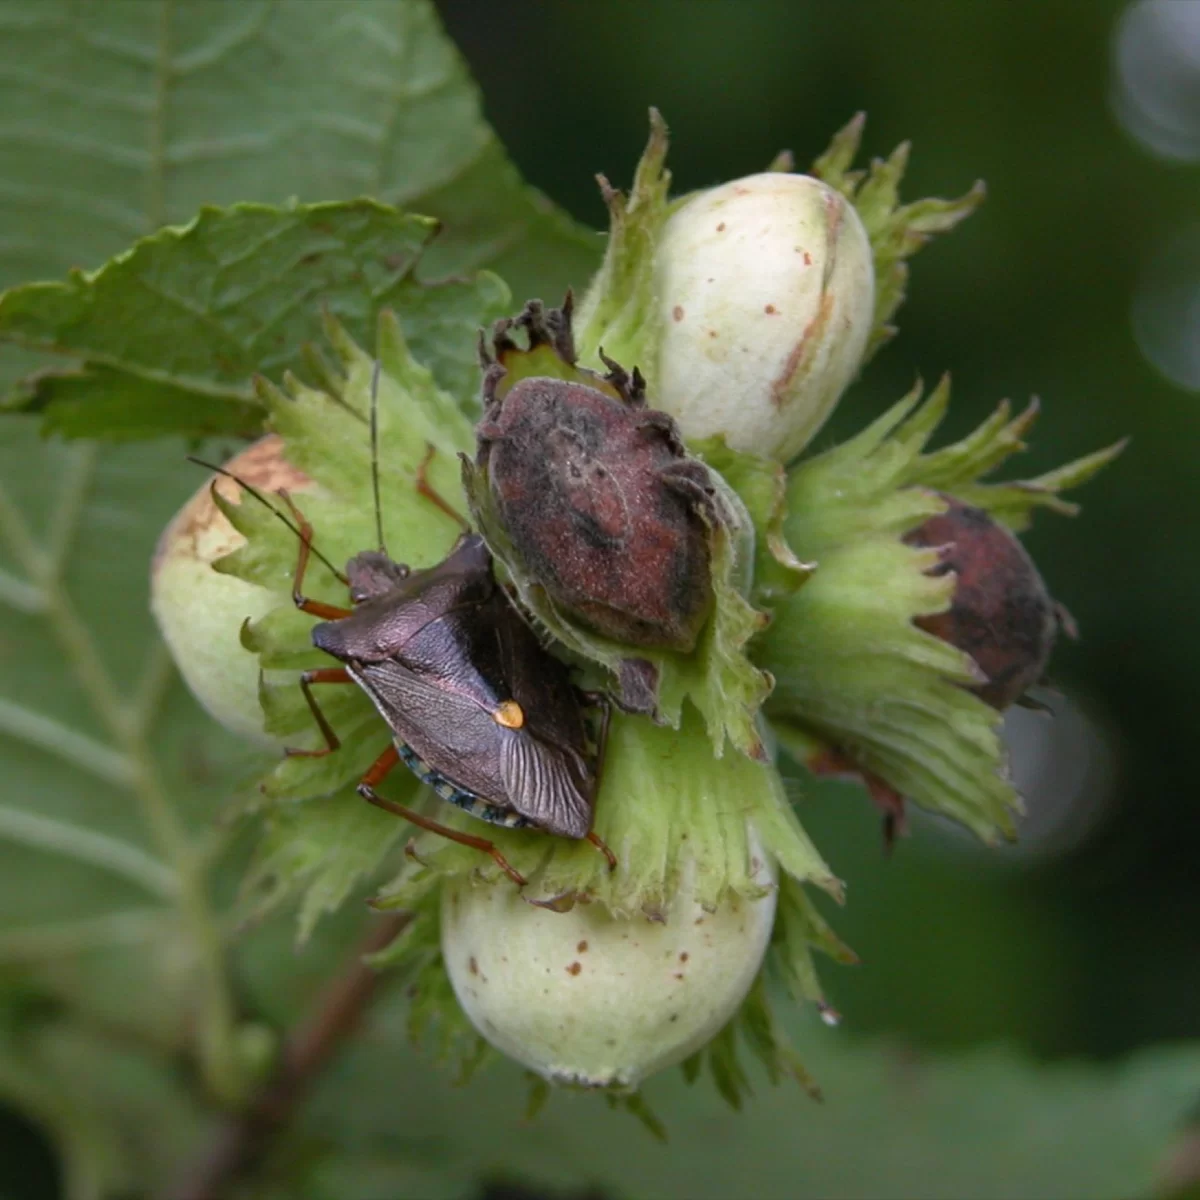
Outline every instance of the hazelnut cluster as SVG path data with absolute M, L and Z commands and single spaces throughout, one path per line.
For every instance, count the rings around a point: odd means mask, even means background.
M 889 335 L 913 251 L 972 210 L 980 195 L 901 206 L 896 197 L 904 155 L 852 171 L 862 122 L 849 125 L 808 175 L 772 170 L 673 200 L 658 115 L 629 197 L 604 184 L 613 224 L 605 261 L 577 308 L 531 302 L 485 337 L 480 399 L 448 396 L 409 351 L 395 315 L 383 314 L 373 356 L 329 324 L 338 363 L 317 386 L 260 384 L 272 434 L 230 463 L 217 489 L 202 489 L 166 532 L 153 568 L 154 610 L 186 680 L 217 720 L 288 749 L 261 789 L 276 870 L 291 828 L 320 804 L 352 805 L 355 791 L 421 828 L 375 906 L 407 908 L 414 920 L 381 960 L 417 964 L 417 1010 L 453 1025 L 456 1001 L 476 1035 L 553 1082 L 629 1091 L 650 1073 L 686 1058 L 724 1078 L 737 1029 L 774 1072 L 789 1054 L 769 1013 L 763 970 L 828 1016 L 811 956 L 852 960 L 811 903 L 812 886 L 841 900 L 841 886 L 799 826 L 773 758 L 783 751 L 813 771 L 861 778 L 897 833 L 908 801 L 954 816 L 987 839 L 1011 833 L 1019 801 L 1006 775 L 999 713 L 1040 681 L 1063 615 L 1015 535 L 1039 505 L 1068 511 L 1058 492 L 1083 481 L 1117 452 L 1103 451 L 1035 480 L 993 484 L 982 479 L 1017 448 L 1034 414 L 999 413 L 961 442 L 927 451 L 950 392 L 912 393 L 851 440 L 815 455 L 804 453 L 869 354 Z M 362 804 L 324 856 L 286 879 L 334 904 L 381 868 L 401 826 Z M 336 660 L 313 645 L 314 617 L 339 629 Z M 348 684 L 317 704 L 313 684 Z

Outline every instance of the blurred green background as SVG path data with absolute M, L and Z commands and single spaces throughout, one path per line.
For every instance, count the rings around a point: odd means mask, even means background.
M 594 172 L 626 186 L 654 103 L 671 125 L 674 184 L 682 191 L 760 169 L 785 146 L 803 167 L 856 110 L 868 112 L 864 151 L 883 156 L 904 138 L 914 142 L 904 195 L 958 195 L 982 177 L 990 194 L 978 214 L 916 258 L 898 337 L 876 357 L 821 437 L 829 443 L 866 422 L 921 376 L 928 382 L 951 370 L 955 397 L 943 434 L 965 433 L 1006 396 L 1019 405 L 1036 393 L 1044 410 L 1019 470 L 1033 473 L 1129 434 L 1132 446 L 1111 470 L 1076 496 L 1085 509 L 1074 521 L 1042 513 L 1026 539 L 1053 591 L 1079 621 L 1083 640 L 1059 647 L 1052 669 L 1069 708 L 1056 723 L 1018 713 L 1015 752 L 1031 805 L 1025 845 L 994 854 L 920 819 L 891 862 L 882 861 L 874 812 L 854 788 L 804 783 L 800 816 L 847 884 L 850 902 L 835 924 L 865 961 L 861 969 L 824 972 L 832 998 L 855 1031 L 890 1030 L 926 1046 L 1012 1039 L 1045 1056 L 1114 1054 L 1143 1044 L 1200 1034 L 1200 798 L 1193 761 L 1200 715 L 1200 481 L 1200 375 L 1181 387 L 1161 372 L 1200 353 L 1200 261 L 1193 253 L 1190 278 L 1162 272 L 1179 258 L 1173 246 L 1200 227 L 1200 148 L 1192 162 L 1155 153 L 1151 116 L 1178 136 L 1168 148 L 1183 156 L 1200 127 L 1200 5 L 1192 0 L 1138 7 L 1098 0 L 921 0 L 846 5 L 779 0 L 554 3 L 523 6 L 520 13 L 462 0 L 441 0 L 441 13 L 484 90 L 486 112 L 526 177 L 587 223 L 604 225 Z
M 525 1140 L 546 1146 L 547 1173 L 584 1186 L 583 1149 L 628 1142 L 629 1172 L 644 1161 L 687 1186 L 688 1144 L 729 1149 L 732 1171 L 751 1145 L 795 1124 L 797 1144 L 775 1142 L 777 1173 L 815 1144 L 807 1194 L 874 1194 L 868 1151 L 851 1137 L 859 1119 L 895 1141 L 875 1148 L 880 1170 L 900 1162 L 948 1196 L 963 1178 L 988 1191 L 965 1143 L 955 1176 L 950 1149 L 960 1095 L 994 1087 L 996 1112 L 974 1109 L 975 1124 L 1058 1162 L 1047 1117 L 1060 1096 L 1120 1124 L 1127 1114 L 1088 1078 L 1056 1073 L 1024 1114 L 998 1043 L 1050 1063 L 1111 1059 L 1130 1051 L 1200 1036 L 1200 813 L 1189 755 L 1197 741 L 1200 583 L 1200 491 L 1194 467 L 1200 411 L 1200 0 L 880 0 L 853 5 L 803 0 L 596 0 L 499 6 L 478 0 L 439 0 L 438 10 L 484 92 L 485 111 L 524 176 L 590 227 L 606 224 L 593 174 L 627 185 L 655 104 L 670 123 L 676 188 L 690 189 L 761 169 L 785 146 L 803 168 L 856 110 L 867 110 L 866 153 L 883 156 L 904 138 L 915 144 L 903 196 L 957 195 L 983 177 L 990 197 L 978 215 L 917 258 L 898 338 L 873 361 L 819 441 L 829 445 L 880 412 L 913 384 L 952 371 L 956 398 L 942 436 L 968 431 L 1004 398 L 1041 397 L 1044 412 L 1021 470 L 1030 475 L 1131 434 L 1127 455 L 1079 495 L 1085 512 L 1075 521 L 1041 513 L 1027 543 L 1084 634 L 1055 655 L 1058 718 L 1013 717 L 1012 751 L 1031 808 L 1021 845 L 995 853 L 920 815 L 890 861 L 882 856 L 877 815 L 856 788 L 795 780 L 802 821 L 848 888 L 848 905 L 831 919 L 864 962 L 853 970 L 822 963 L 825 987 L 846 1021 L 838 1034 L 798 1016 L 813 1072 L 835 1084 L 824 1112 L 795 1091 L 765 1092 L 740 1124 L 711 1097 L 679 1104 L 676 1082 L 651 1085 L 669 1121 L 688 1122 L 664 1159 L 625 1118 L 565 1103 Z M 358 1046 L 309 1119 L 369 1162 L 397 1145 L 420 1168 L 423 1163 L 504 1162 L 505 1125 L 488 1120 L 492 1102 L 521 1105 L 512 1074 L 457 1094 L 398 1055 L 400 1006 L 385 1009 L 394 1040 Z M 54 1195 L 57 1167 L 30 1123 L 0 1115 L 0 1198 Z M 956 1048 L 945 1078 L 966 1080 L 962 1093 L 927 1080 L 910 1126 L 894 1110 L 924 1052 Z M 272 1016 L 292 1020 L 313 980 L 280 997 L 270 970 L 250 963 L 246 982 Z M 278 936 L 279 969 L 303 974 L 328 946 L 293 957 L 286 927 Z M 180 496 L 144 499 L 165 516 L 193 482 L 180 476 Z M 884 1062 L 869 1037 L 879 1033 L 902 1049 Z M 349 937 L 339 917 L 321 935 L 332 945 Z M 1134 1078 L 1127 1103 L 1147 1109 Z

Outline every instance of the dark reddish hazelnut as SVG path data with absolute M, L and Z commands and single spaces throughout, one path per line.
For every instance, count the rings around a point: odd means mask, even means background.
M 1059 624 L 1058 610 L 1033 562 L 1016 537 L 985 511 L 939 493 L 949 506 L 947 512 L 931 517 L 904 539 L 910 546 L 939 548 L 941 561 L 928 573 L 935 575 L 955 574 L 957 581 L 950 608 L 945 612 L 916 618 L 916 625 L 968 653 L 987 680 L 972 689 L 984 701 L 1000 711 L 1020 699 L 1029 687 L 1042 680 Z
M 708 527 L 718 518 L 708 468 L 687 454 L 672 417 L 645 407 L 642 381 L 609 362 L 610 374 L 590 384 L 540 376 L 521 379 L 504 389 L 505 368 L 493 365 L 485 383 L 485 415 L 478 427 L 478 465 L 485 469 L 501 520 L 523 566 L 557 604 L 606 637 L 625 644 L 691 651 L 708 614 L 712 598 Z

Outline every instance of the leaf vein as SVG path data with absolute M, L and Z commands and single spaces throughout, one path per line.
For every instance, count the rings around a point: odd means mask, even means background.
M 32 208 L 57 207 L 65 211 L 89 216 L 115 228 L 123 235 L 140 236 L 144 231 L 144 219 L 137 210 L 116 202 L 111 202 L 87 193 L 49 186 L 24 185 L 9 179 L 0 179 L 0 198 L 28 205 Z M 25 217 L 24 213 L 18 212 L 17 217 Z
M 127 756 L 99 741 L 64 725 L 49 716 L 37 713 L 0 696 L 0 732 L 58 757 L 66 762 L 116 786 L 129 787 L 134 779 L 134 769 Z
M 0 836 L 37 849 L 59 854 L 118 875 L 165 899 L 175 899 L 178 894 L 178 883 L 174 872 L 138 847 L 107 834 L 20 809 L 0 805 Z
M 39 92 L 42 96 L 57 96 L 84 102 L 93 107 L 100 106 L 116 111 L 143 116 L 148 110 L 149 102 L 139 94 L 90 86 L 74 77 L 65 75 L 51 76 L 20 66 L 12 62 L 2 62 L 0 66 L 0 82 L 7 82 Z
M 71 134 L 31 124 L 16 123 L 0 128 L 0 144 L 28 148 L 57 150 L 67 156 L 76 155 L 82 158 L 100 161 L 120 168 L 142 171 L 149 165 L 146 152 L 106 142 L 81 134 Z
M 45 598 L 42 590 L 0 568 L 0 601 L 20 612 L 33 615 L 45 610 Z
M 219 64 L 234 51 L 255 41 L 262 33 L 267 23 L 277 6 L 274 0 L 264 0 L 243 24 L 231 26 L 228 31 L 186 52 L 178 54 L 174 63 L 175 76 L 180 78 L 196 74 Z M 248 8 L 247 0 L 242 0 L 242 9 Z

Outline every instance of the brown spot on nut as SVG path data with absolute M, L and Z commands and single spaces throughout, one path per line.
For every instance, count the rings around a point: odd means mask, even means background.
M 577 961 L 574 961 L 565 968 L 567 972 L 573 976 L 579 975 L 582 969 L 581 963 Z
M 686 312 L 681 305 L 675 305 L 672 311 L 673 319 L 677 322 L 682 321 Z
M 788 400 L 792 381 L 806 364 L 815 346 L 819 345 L 833 312 L 834 299 L 833 292 L 825 291 L 821 295 L 816 312 L 808 323 L 786 359 L 783 368 L 770 385 L 772 399 L 776 408 L 782 409 Z
M 581 940 L 577 945 L 577 953 L 585 953 L 588 949 L 588 942 L 585 940 Z

